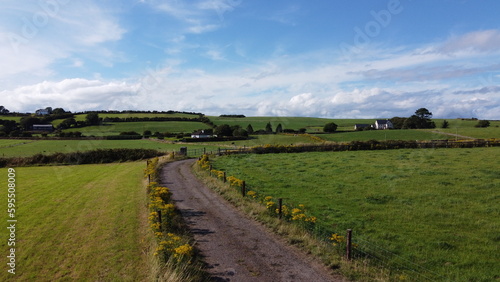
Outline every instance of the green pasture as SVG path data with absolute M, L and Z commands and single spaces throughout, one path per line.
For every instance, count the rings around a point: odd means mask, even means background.
M 1 259 L 3 270 L 0 275 L 0 281 L 143 281 L 149 276 L 145 252 L 148 246 L 145 236 L 147 228 L 146 194 L 142 185 L 145 162 L 98 165 L 61 166 L 26 168 L 16 168 L 16 266 L 16 275 L 7 272 L 7 240 L 9 236 L 7 228 L 7 211 L 2 214 L 4 228 L 0 228 L 2 254 Z M 7 178 L 7 169 L 0 169 L 0 173 L 5 183 Z M 7 187 L 1 197 L 6 206 L 7 200 Z
M 235 176 L 245 181 L 249 190 L 253 190 L 264 196 L 283 197 L 285 204 L 303 204 L 310 213 L 318 217 L 317 230 L 326 239 L 328 235 L 335 232 L 344 234 L 346 229 L 352 228 L 355 242 L 360 250 L 378 258 L 373 261 L 382 261 L 384 265 L 402 270 L 410 280 L 457 281 L 493 281 L 500 276 L 500 201 L 500 147 L 467 149 L 433 149 L 337 152 L 226 156 L 213 159 L 214 169 L 226 171 L 228 176 Z
M 340 126 L 340 122 L 347 124 L 353 123 L 351 128 L 353 128 L 355 123 L 362 123 L 357 120 L 349 120 L 327 119 L 323 118 L 301 117 L 256 117 L 234 118 L 217 117 L 209 116 L 210 120 L 216 125 L 227 124 L 232 126 L 234 125 L 238 125 L 245 129 L 250 123 L 255 131 L 262 129 L 263 131 L 269 121 L 274 131 L 279 124 L 281 124 L 283 129 L 290 129 L 297 130 L 301 128 L 306 128 L 310 132 L 316 132 L 321 131 L 326 123 L 334 122 Z M 361 120 L 364 124 L 368 120 Z
M 134 131 L 140 134 L 149 129 L 152 133 L 156 132 L 165 133 L 163 132 L 177 133 L 190 133 L 200 129 L 207 129 L 211 127 L 201 122 L 181 121 L 175 121 L 153 122 L 149 122 L 127 122 L 107 123 L 97 126 L 91 126 L 79 128 L 72 128 L 63 131 L 66 132 L 73 132 L 77 131 L 81 132 L 86 136 L 97 136 L 118 135 L 122 132 Z
M 450 134 L 448 139 L 461 138 L 460 136 L 467 136 L 473 138 L 481 139 L 496 138 L 500 138 L 500 121 L 490 121 L 490 126 L 486 128 L 476 128 L 475 126 L 479 121 L 462 120 L 458 119 L 451 120 L 447 120 L 449 123 L 449 127 L 445 129 L 441 128 L 443 120 L 441 119 L 435 121 L 437 128 L 428 131 L 435 131 Z M 453 136 L 453 134 L 460 135 L 459 137 Z
M 175 118 L 179 117 L 184 118 L 196 118 L 199 116 L 198 115 L 179 113 L 174 113 L 170 114 L 164 113 L 98 113 L 99 117 L 103 118 L 103 119 L 107 117 L 110 118 L 115 118 L 117 117 L 125 119 L 126 118 L 143 118 L 164 117 Z M 78 121 L 84 121 L 87 115 L 88 114 L 77 114 L 79 115 L 75 115 L 75 119 Z
M 80 151 L 88 151 L 98 149 L 112 149 L 116 148 L 137 149 L 151 149 L 168 152 L 173 151 L 178 151 L 182 147 L 187 145 L 178 144 L 164 143 L 146 139 L 138 140 L 87 140 L 83 139 L 81 140 L 0 140 L 0 157 L 22 157 L 31 156 L 39 153 L 44 154 L 49 154 L 58 152 L 65 153 Z M 3 141 L 16 141 L 20 143 L 15 143 L 9 147 L 7 146 L 2 146 Z M 195 145 L 187 147 L 194 147 L 198 148 L 200 146 Z
M 451 139 L 455 138 L 447 135 L 430 131 L 419 130 L 413 129 L 408 130 L 374 130 L 360 131 L 340 132 L 329 134 L 318 134 L 317 136 L 327 141 L 342 142 L 360 141 L 375 140 L 383 141 L 384 140 L 430 140 Z

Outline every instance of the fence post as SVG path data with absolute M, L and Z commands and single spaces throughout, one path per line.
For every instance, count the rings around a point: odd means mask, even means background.
M 242 196 L 245 197 L 246 195 L 246 182 L 244 181 L 242 181 L 242 185 L 241 190 Z
M 158 220 L 160 224 L 160 233 L 162 230 L 162 217 L 161 210 L 158 210 Z
M 223 182 L 226 183 L 227 182 L 226 173 L 227 172 L 223 172 Z
M 279 198 L 278 201 L 278 209 L 279 219 L 283 218 L 282 217 L 282 203 L 283 199 L 281 198 Z
M 352 258 L 352 229 L 347 229 L 346 244 L 346 256 L 347 260 L 351 260 Z

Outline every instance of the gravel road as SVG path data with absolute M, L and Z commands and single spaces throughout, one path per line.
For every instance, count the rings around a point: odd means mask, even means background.
M 309 281 L 313 282 L 328 281 L 343 281 L 337 277 L 331 276 L 326 269 L 292 247 L 288 246 L 276 236 L 270 233 L 261 225 L 243 215 L 230 204 L 203 184 L 192 174 L 191 167 L 196 160 L 185 160 L 167 164 L 162 171 L 162 185 L 169 188 L 173 194 L 172 198 L 184 217 L 196 241 L 196 246 L 200 251 L 207 266 L 207 270 L 213 281 Z

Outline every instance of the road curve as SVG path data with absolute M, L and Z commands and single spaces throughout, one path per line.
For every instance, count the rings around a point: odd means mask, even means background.
M 167 164 L 162 170 L 161 175 L 162 181 L 161 185 L 169 188 L 173 194 L 172 198 L 186 221 L 196 241 L 196 246 L 200 251 L 207 266 L 207 271 L 212 277 L 213 281 L 311 281 L 317 282 L 324 281 L 343 281 L 337 277 L 331 276 L 324 267 L 312 262 L 292 248 L 283 243 L 280 239 L 266 231 L 263 226 L 249 219 L 237 210 L 230 204 L 199 181 L 193 174 L 191 168 L 195 160 L 185 160 Z

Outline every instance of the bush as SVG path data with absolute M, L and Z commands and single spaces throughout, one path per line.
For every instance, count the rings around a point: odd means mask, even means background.
M 333 123 L 328 123 L 324 126 L 323 131 L 326 132 L 331 133 L 335 132 L 338 126 L 338 125 L 332 122 Z
M 485 128 L 490 126 L 490 122 L 487 120 L 480 120 L 475 126 L 475 127 L 480 128 Z

